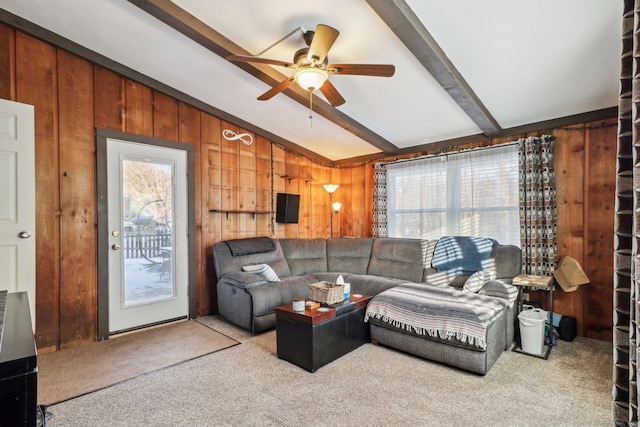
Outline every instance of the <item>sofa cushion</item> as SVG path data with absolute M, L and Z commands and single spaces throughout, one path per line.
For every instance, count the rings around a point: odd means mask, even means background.
M 325 239 L 318 238 L 314 239 L 306 239 L 287 238 L 280 239 L 280 243 L 290 269 L 291 275 L 295 276 L 315 272 L 326 272 L 327 268 L 326 243 Z
M 275 284 L 268 284 L 267 286 L 253 287 L 246 290 L 252 295 L 252 312 L 253 316 L 261 316 L 274 312 L 276 307 L 286 304 L 291 303 L 294 297 L 299 297 L 308 298 L 310 294 L 309 284 L 317 282 L 314 276 L 308 275 L 283 277 L 281 281 Z
M 422 241 L 422 245 L 424 254 L 424 263 L 426 268 L 431 268 L 432 264 L 435 248 L 438 242 L 438 239 L 426 240 L 426 239 Z
M 459 276 L 452 273 L 446 273 L 444 272 L 440 273 L 433 268 L 425 270 L 425 276 L 421 282 L 434 286 L 439 287 L 453 286 L 456 287 L 462 287 L 467 276 Z M 460 282 L 458 285 L 454 286 L 453 281 Z
M 495 245 L 493 254 L 492 255 L 495 260 L 496 276 L 497 279 L 511 279 L 521 273 L 522 260 L 521 257 L 521 250 L 519 247 L 511 245 Z
M 422 279 L 425 265 L 423 255 L 422 240 L 416 239 L 390 238 L 378 238 L 373 242 L 371 257 L 367 270 L 367 274 L 371 275 L 401 279 L 414 282 L 420 282 Z
M 493 280 L 495 281 L 490 281 L 484 285 L 482 289 L 478 293 L 482 295 L 485 295 L 503 298 L 511 304 L 517 299 L 518 293 L 518 289 L 514 285 L 507 284 L 499 280 Z
M 245 289 L 256 287 L 264 286 L 270 284 L 263 277 L 257 274 L 248 272 L 240 271 L 226 273 L 219 281 L 219 283 L 224 283 L 238 288 Z
M 348 283 L 347 276 L 351 273 L 345 272 L 315 272 L 310 274 L 317 279 L 317 282 L 325 281 L 335 283 L 337 283 L 338 278 L 341 274 L 345 282 Z
M 331 238 L 326 241 L 328 272 L 344 272 L 361 274 L 365 274 L 370 260 L 372 247 L 374 240 L 373 238 Z
M 407 280 L 394 278 L 369 275 L 350 274 L 344 277 L 345 282 L 350 283 L 350 289 L 351 295 L 357 294 L 376 295 L 386 290 L 407 282 Z
M 228 245 L 233 256 L 237 256 L 269 252 L 275 250 L 275 244 L 273 239 L 266 237 L 254 237 L 256 238 L 244 239 L 235 239 L 226 241 L 227 246 Z
M 283 254 L 282 249 L 278 240 L 273 240 L 275 249 L 271 251 L 237 256 L 233 256 L 229 246 L 224 242 L 217 243 L 213 247 L 213 254 L 216 276 L 219 278 L 228 273 L 241 271 L 243 266 L 253 264 L 267 264 L 272 267 L 279 277 L 290 276 L 291 272 Z M 246 245 L 251 245 L 257 238 L 243 239 Z

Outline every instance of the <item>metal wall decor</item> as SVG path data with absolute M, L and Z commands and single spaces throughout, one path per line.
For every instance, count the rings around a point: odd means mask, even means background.
M 224 129 L 222 133 L 223 137 L 227 140 L 231 141 L 238 140 L 242 141 L 246 145 L 251 145 L 253 141 L 253 136 L 249 133 L 241 133 L 239 134 L 232 130 L 228 129 Z

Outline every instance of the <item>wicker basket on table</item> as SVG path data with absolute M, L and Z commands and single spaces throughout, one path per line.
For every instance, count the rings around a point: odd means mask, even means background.
M 344 300 L 344 285 L 324 281 L 321 282 L 310 284 L 310 299 L 321 303 L 334 304 Z

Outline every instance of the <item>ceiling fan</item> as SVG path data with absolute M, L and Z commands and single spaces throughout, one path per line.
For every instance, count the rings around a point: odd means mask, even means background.
M 327 55 L 339 35 L 339 31 L 331 27 L 319 24 L 314 31 L 303 31 L 301 27 L 297 29 L 256 56 L 238 55 L 231 55 L 226 58 L 231 61 L 252 62 L 280 66 L 296 70 L 294 75 L 276 85 L 260 96 L 257 100 L 267 100 L 291 86 L 294 82 L 311 93 L 316 90 L 320 90 L 332 106 L 336 107 L 345 103 L 344 99 L 330 81 L 328 76 L 335 74 L 391 77 L 395 72 L 395 65 L 371 64 L 329 64 Z M 299 30 L 302 31 L 304 40 L 308 47 L 300 49 L 294 53 L 292 62 L 263 58 L 259 56 Z

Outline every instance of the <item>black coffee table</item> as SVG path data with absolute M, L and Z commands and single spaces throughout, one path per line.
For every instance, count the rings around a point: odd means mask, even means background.
M 366 295 L 352 295 L 349 301 L 300 312 L 293 311 L 292 303 L 276 308 L 276 321 L 277 353 L 279 358 L 286 360 L 312 372 L 370 341 L 369 328 L 364 322 L 366 306 L 372 296 Z

